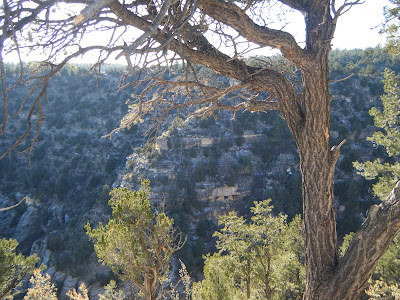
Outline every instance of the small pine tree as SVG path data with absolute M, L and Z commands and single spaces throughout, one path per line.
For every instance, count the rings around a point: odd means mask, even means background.
M 223 228 L 214 234 L 218 239 L 216 247 L 219 251 L 215 254 L 206 256 L 204 271 L 205 278 L 202 282 L 194 284 L 193 293 L 193 299 L 271 299 L 277 296 L 284 298 L 300 299 L 304 291 L 305 271 L 303 263 L 303 249 L 300 231 L 300 217 L 298 216 L 288 225 L 285 216 L 281 214 L 277 216 L 272 216 L 272 207 L 269 200 L 259 202 L 255 202 L 255 206 L 251 208 L 253 214 L 250 223 L 238 216 L 236 212 L 231 212 L 227 215 L 220 217 L 219 224 Z
M 24 300 L 57 300 L 56 291 L 55 285 L 51 283 L 51 278 L 47 273 L 44 277 L 40 272 L 40 268 L 33 271 L 33 275 L 30 279 L 30 284 L 31 282 L 32 287 L 28 289 L 27 293 L 24 298 Z
M 111 280 L 109 284 L 104 287 L 105 288 L 105 292 L 103 295 L 99 295 L 99 300 L 124 300 L 124 295 L 123 291 L 116 291 L 116 286 L 117 288 L 116 282 L 113 280 Z
M 77 292 L 76 289 L 70 290 L 67 292 L 67 296 L 72 300 L 89 300 L 88 293 L 88 291 L 84 283 L 82 283 L 79 288 Z
M 97 229 L 92 229 L 88 221 L 85 227 L 87 234 L 94 242 L 94 247 L 99 260 L 110 267 L 123 281 L 132 282 L 139 288 L 145 299 L 153 300 L 160 291 L 168 273 L 171 255 L 181 247 L 183 243 L 178 237 L 173 226 L 173 219 L 167 217 L 165 213 L 154 214 L 151 209 L 149 198 L 150 194 L 149 181 L 143 180 L 141 189 L 137 191 L 131 191 L 125 188 L 111 190 L 112 199 L 108 202 L 112 208 L 112 216 L 106 227 L 100 223 Z
M 392 163 L 384 163 L 379 159 L 372 161 L 368 161 L 364 163 L 355 162 L 354 166 L 362 176 L 369 180 L 379 178 L 379 182 L 373 185 L 373 192 L 383 200 L 384 200 L 396 183 L 400 178 L 400 164 L 397 158 L 400 154 L 400 133 L 399 129 L 400 121 L 400 83 L 393 71 L 386 69 L 384 73 L 384 89 L 385 93 L 381 98 L 383 106 L 382 112 L 375 107 L 370 110 L 370 115 L 374 117 L 374 122 L 375 126 L 383 130 L 374 133 L 368 140 L 372 142 L 375 147 L 381 146 L 385 147 L 388 156 L 395 161 Z
M 0 299 L 13 299 L 13 295 L 16 289 L 21 283 L 23 279 L 34 271 L 36 263 L 39 261 L 39 257 L 33 255 L 26 257 L 21 254 L 16 254 L 16 249 L 18 245 L 17 241 L 13 239 L 6 239 L 4 238 L 0 240 Z

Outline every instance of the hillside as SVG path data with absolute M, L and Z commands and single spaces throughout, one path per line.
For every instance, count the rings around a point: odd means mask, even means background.
M 211 236 L 217 227 L 217 216 L 234 209 L 246 217 L 253 201 L 271 198 L 276 212 L 283 212 L 291 218 L 302 211 L 301 179 L 296 148 L 284 121 L 277 113 L 238 113 L 235 117 L 227 112 L 221 112 L 214 118 L 184 120 L 174 115 L 152 145 L 144 135 L 148 121 L 115 134 L 109 139 L 101 138 L 117 126 L 127 110 L 126 100 L 139 91 L 129 88 L 116 92 L 122 70 L 110 67 L 96 77 L 82 66 L 72 66 L 65 69 L 51 81 L 48 96 L 49 102 L 44 104 L 45 117 L 39 138 L 31 155 L 17 153 L 29 147 L 29 139 L 7 158 L 0 161 L 0 202 L 2 207 L 13 204 L 27 195 L 30 199 L 16 209 L 0 213 L 0 236 L 17 238 L 24 254 L 39 253 L 43 261 L 52 271 L 61 287 L 68 273 L 70 282 L 63 287 L 73 285 L 80 279 L 95 287 L 106 283 L 113 275 L 98 265 L 92 246 L 83 231 L 83 226 L 88 219 L 93 224 L 106 221 L 110 212 L 107 205 L 109 188 L 123 186 L 138 188 L 141 176 L 151 180 L 153 205 L 158 208 L 162 206 L 184 233 L 188 234 L 188 242 L 179 254 L 191 271 L 200 276 L 203 262 L 200 255 L 213 251 L 214 241 Z M 371 107 L 379 105 L 379 97 L 382 93 L 382 72 L 386 66 L 400 73 L 400 63 L 379 49 L 372 51 L 351 50 L 345 51 L 334 50 L 331 54 L 331 92 L 332 102 L 331 129 L 332 145 L 347 139 L 337 166 L 335 194 L 339 239 L 362 223 L 366 210 L 377 200 L 369 193 L 371 184 L 356 174 L 352 166 L 353 161 L 385 156 L 383 149 L 375 148 L 364 139 L 375 130 L 368 112 Z M 10 125 L 8 135 L 0 137 L 0 148 L 3 152 L 24 129 L 21 119 L 15 119 Z M 21 102 L 29 87 L 12 91 L 10 97 L 15 105 Z M 349 79 L 341 80 L 353 73 Z

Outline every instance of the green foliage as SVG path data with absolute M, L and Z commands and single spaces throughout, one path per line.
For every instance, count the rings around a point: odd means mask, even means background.
M 47 244 L 47 248 L 51 251 L 58 251 L 62 249 L 63 247 L 63 242 L 60 236 L 56 234 L 53 234 L 49 236 Z
M 394 55 L 398 55 L 400 52 L 400 42 L 398 32 L 400 27 L 400 23 L 399 19 L 400 15 L 400 0 L 389 0 L 390 3 L 395 6 L 391 7 L 386 6 L 384 12 L 386 21 L 383 28 L 381 32 L 387 34 L 387 44 L 385 48 L 390 54 Z
M 51 278 L 47 273 L 44 277 L 40 272 L 40 269 L 35 269 L 33 275 L 30 279 L 30 284 L 31 282 L 32 287 L 28 289 L 27 293 L 24 298 L 24 300 L 57 300 L 56 290 L 55 286 L 51 282 Z
M 274 299 L 281 298 L 300 299 L 304 290 L 305 270 L 302 263 L 303 249 L 300 233 L 300 219 L 298 215 L 289 225 L 286 221 L 286 216 L 280 214 L 276 216 L 272 216 L 272 207 L 269 200 L 254 202 L 255 206 L 251 208 L 253 215 L 250 222 L 246 222 L 243 217 L 239 217 L 236 212 L 231 212 L 227 215 L 220 217 L 219 224 L 223 228 L 213 234 L 217 239 L 217 253 L 205 256 L 204 281 L 194 284 L 193 294 L 195 299 Z
M 374 118 L 375 126 L 382 128 L 382 131 L 377 131 L 367 139 L 373 143 L 375 147 L 384 146 L 389 157 L 396 158 L 400 153 L 400 135 L 399 128 L 400 106 L 400 82 L 396 77 L 394 72 L 386 69 L 384 75 L 384 89 L 385 93 L 381 98 L 383 108 L 381 112 L 376 108 L 371 108 L 370 113 Z M 373 189 L 374 193 L 384 200 L 400 177 L 400 163 L 396 161 L 392 163 L 384 163 L 379 158 L 374 161 L 369 161 L 365 163 L 354 162 L 354 166 L 362 176 L 369 180 L 379 178 L 378 183 L 374 184 Z
M 44 277 L 40 272 L 40 268 L 33 271 L 33 276 L 30 278 L 31 288 L 28 289 L 27 293 L 24 298 L 24 300 L 57 300 L 57 290 L 54 285 L 51 281 L 51 278 L 47 273 Z M 116 291 L 117 286 L 115 281 L 111 280 L 109 284 L 105 286 L 105 293 L 99 295 L 99 300 L 121 300 L 125 299 L 123 291 Z M 88 291 L 85 285 L 82 283 L 77 292 L 75 289 L 67 291 L 67 296 L 72 300 L 89 300 Z
M 345 254 L 347 250 L 350 245 L 350 244 L 353 239 L 355 234 L 354 232 L 350 232 L 350 233 L 344 236 L 342 245 L 341 246 L 339 249 L 339 253 L 342 258 Z
M 92 229 L 88 221 L 85 227 L 88 236 L 93 240 L 96 253 L 102 263 L 108 265 L 122 280 L 135 283 L 144 295 L 145 299 L 153 299 L 162 286 L 168 272 L 171 255 L 181 247 L 181 243 L 177 241 L 172 219 L 168 217 L 163 213 L 154 214 L 151 210 L 149 198 L 150 194 L 149 181 L 143 180 L 141 189 L 137 191 L 131 191 L 125 188 L 119 189 L 113 189 L 110 193 L 112 197 L 109 203 L 112 208 L 112 216 L 106 227 L 100 223 L 97 229 Z
M 104 287 L 105 289 L 105 294 L 103 295 L 99 295 L 99 300 L 124 300 L 124 294 L 122 290 L 118 291 L 116 291 L 116 286 L 117 288 L 116 282 L 113 280 L 111 280 L 109 284 Z
M 16 249 L 18 245 L 17 241 L 13 239 L 6 239 L 4 238 L 0 240 L 0 299 L 13 299 L 13 294 L 16 288 L 20 285 L 22 281 L 25 277 L 33 272 L 35 268 L 35 264 L 39 261 L 39 257 L 32 255 L 28 257 L 25 257 L 21 254 L 16 254 Z
M 368 290 L 365 291 L 368 296 L 369 296 L 369 300 L 373 299 L 377 299 L 382 300 L 380 299 L 391 300 L 399 300 L 400 298 L 400 290 L 398 286 L 398 284 L 389 285 L 385 282 L 381 281 L 375 281 L 374 283 L 369 286 Z
M 373 185 L 373 192 L 383 200 L 384 200 L 400 177 L 400 165 L 397 159 L 400 153 L 400 135 L 399 128 L 400 106 L 400 82 L 393 71 L 385 68 L 384 77 L 384 95 L 380 96 L 383 106 L 381 110 L 375 107 L 370 110 L 370 115 L 373 116 L 375 126 L 382 129 L 374 133 L 368 140 L 372 142 L 375 147 L 383 146 L 389 158 L 389 162 L 385 162 L 380 159 L 363 163 L 355 162 L 354 166 L 362 176 L 370 180 L 378 178 L 378 182 Z M 400 280 L 400 238 L 398 235 L 393 241 L 386 252 L 380 260 L 374 272 L 370 286 L 366 292 L 371 299 L 400 299 L 400 291 L 397 284 Z M 391 43 L 389 36 L 389 48 L 393 51 L 398 51 L 398 45 Z M 392 3 L 397 2 L 398 8 L 398 1 L 393 0 Z
M 396 284 L 400 282 L 400 236 L 398 235 L 393 241 L 386 252 L 382 257 L 379 262 L 375 270 L 373 277 L 374 280 L 380 280 L 385 282 L 390 285 Z
M 74 289 L 67 292 L 67 296 L 72 300 L 89 300 L 88 293 L 88 291 L 84 283 L 82 283 L 79 287 L 78 291 L 75 290 L 75 287 Z
M 92 243 L 88 240 L 86 236 L 83 236 L 77 243 L 72 251 L 72 255 L 73 263 L 76 265 L 80 265 L 87 261 L 89 257 L 93 252 L 93 247 Z
M 168 127 L 168 132 L 171 133 L 176 129 L 177 129 L 183 126 L 184 124 L 184 120 L 178 116 L 178 117 L 175 118 L 172 122 L 169 128 Z

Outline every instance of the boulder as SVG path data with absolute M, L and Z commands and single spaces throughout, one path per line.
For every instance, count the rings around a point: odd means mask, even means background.
M 23 214 L 19 219 L 18 223 L 15 230 L 13 237 L 19 242 L 20 249 L 24 255 L 29 255 L 33 242 L 41 235 L 40 216 L 39 212 L 37 208 L 33 206 L 28 206 L 27 210 Z
M 78 280 L 77 278 L 74 278 L 69 275 L 65 278 L 65 279 L 62 286 L 59 298 L 59 300 L 66 300 L 70 298 L 66 295 L 68 291 L 74 289 L 78 289 L 78 288 L 77 284 Z

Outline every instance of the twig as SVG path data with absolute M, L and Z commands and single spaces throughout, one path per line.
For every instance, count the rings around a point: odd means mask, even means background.
M 24 197 L 21 201 L 16 204 L 15 205 L 3 208 L 0 208 L 0 212 L 2 211 L 6 211 L 14 208 L 20 205 L 24 200 L 28 199 L 28 197 Z

